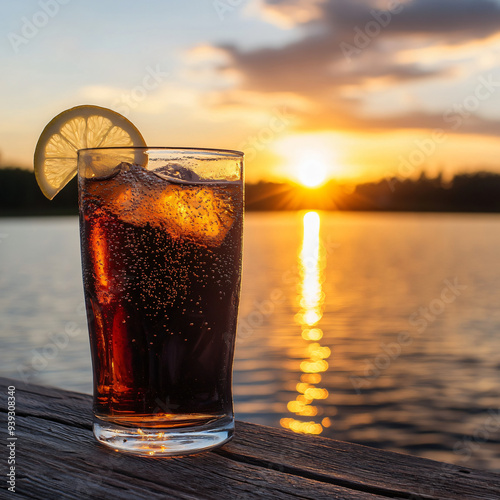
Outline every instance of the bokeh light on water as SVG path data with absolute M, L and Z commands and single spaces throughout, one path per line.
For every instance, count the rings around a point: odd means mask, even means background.
M 287 403 L 287 410 L 295 416 L 280 419 L 280 425 L 297 433 L 312 434 L 321 434 L 324 428 L 330 425 L 329 417 L 321 418 L 322 409 L 314 405 L 315 400 L 325 400 L 329 394 L 327 389 L 320 386 L 322 379 L 321 373 L 327 371 L 329 366 L 327 360 L 331 354 L 330 348 L 321 345 L 318 341 L 322 338 L 323 334 L 319 324 L 323 315 L 323 308 L 325 297 L 322 288 L 326 255 L 320 239 L 320 230 L 321 220 L 318 212 L 307 212 L 303 217 L 303 234 L 302 247 L 299 256 L 300 283 L 298 287 L 297 303 L 299 308 L 295 319 L 301 330 L 301 337 L 309 343 L 306 348 L 304 360 L 300 361 L 300 369 L 302 373 L 296 387 L 297 395 L 295 399 Z M 312 421 L 306 417 L 315 417 Z

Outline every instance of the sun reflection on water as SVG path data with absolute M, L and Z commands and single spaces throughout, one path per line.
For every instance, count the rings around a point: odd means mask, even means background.
M 330 419 L 326 417 L 321 419 L 321 409 L 313 404 L 315 400 L 325 400 L 329 394 L 327 389 L 319 387 L 322 380 L 322 373 L 326 372 L 329 366 L 327 360 L 331 354 L 330 349 L 319 343 L 323 336 L 323 332 L 318 325 L 323 317 L 324 293 L 322 287 L 325 258 L 320 239 L 320 228 L 321 220 L 318 212 L 307 212 L 303 218 L 303 240 L 302 247 L 299 257 L 300 281 L 298 297 L 299 310 L 295 317 L 302 330 L 301 335 L 304 340 L 309 341 L 304 358 L 300 363 L 301 377 L 296 386 L 297 396 L 293 401 L 288 402 L 287 407 L 289 412 L 303 419 L 295 418 L 281 418 L 280 425 L 297 433 L 310 434 L 321 434 L 325 428 L 331 425 Z M 315 417 L 314 421 L 309 419 Z

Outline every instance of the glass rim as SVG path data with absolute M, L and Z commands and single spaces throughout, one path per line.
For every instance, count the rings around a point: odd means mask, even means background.
M 237 158 L 244 158 L 244 152 L 236 150 L 227 149 L 207 148 L 183 147 L 171 147 L 149 146 L 111 146 L 109 147 L 102 147 L 82 148 L 77 150 L 78 154 L 81 152 L 96 151 L 113 151 L 134 150 L 141 151 L 153 150 L 157 153 L 162 151 L 169 152 L 184 152 L 191 153 L 214 154 L 221 153 L 221 156 L 231 156 Z

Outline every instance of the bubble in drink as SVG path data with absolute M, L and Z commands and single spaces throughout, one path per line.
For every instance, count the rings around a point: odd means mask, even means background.
M 80 178 L 82 257 L 85 295 L 91 340 L 94 375 L 95 413 L 100 418 L 127 426 L 140 422 L 141 427 L 179 427 L 209 422 L 232 412 L 231 389 L 231 374 L 241 270 L 241 245 L 243 206 L 241 185 L 236 183 L 177 179 L 172 170 L 154 172 L 133 164 L 122 163 L 108 177 L 96 179 Z

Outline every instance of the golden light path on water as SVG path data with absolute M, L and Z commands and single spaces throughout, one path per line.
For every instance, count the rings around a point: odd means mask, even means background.
M 303 218 L 303 240 L 299 260 L 300 279 L 298 299 L 299 310 L 295 318 L 301 329 L 301 335 L 303 339 L 309 342 L 306 348 L 304 360 L 300 363 L 301 376 L 296 386 L 297 396 L 294 401 L 288 401 L 287 408 L 295 417 L 282 418 L 280 422 L 281 426 L 294 432 L 306 434 L 321 434 L 324 428 L 331 426 L 329 417 L 321 418 L 321 409 L 314 405 L 314 400 L 324 400 L 329 396 L 328 391 L 320 386 L 322 379 L 322 374 L 328 370 L 328 362 L 331 352 L 329 348 L 322 346 L 319 342 L 324 335 L 319 325 L 323 315 L 324 295 L 322 287 L 326 256 L 321 244 L 320 233 L 321 220 L 318 212 L 307 212 Z

